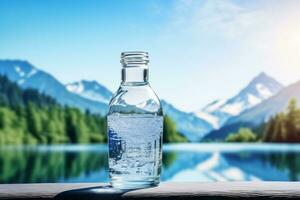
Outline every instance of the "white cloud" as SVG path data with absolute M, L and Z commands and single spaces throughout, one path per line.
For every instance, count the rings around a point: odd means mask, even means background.
M 204 34 L 211 34 L 224 37 L 228 39 L 236 39 L 236 37 L 244 37 L 253 34 L 253 30 L 257 30 L 257 28 L 264 27 L 264 24 L 267 23 L 263 14 L 261 11 L 253 10 L 241 6 L 229 0 L 217 0 L 195 1 L 189 0 L 191 1 L 184 1 L 177 4 L 175 8 L 174 21 L 177 26 L 186 31 L 190 31 L 201 36 Z
M 259 72 L 264 71 L 286 85 L 300 79 L 300 19 L 300 1 L 279 1 L 275 0 L 271 3 L 263 0 L 244 1 L 215 0 L 175 1 L 173 9 L 169 7 L 167 24 L 158 36 L 157 46 L 164 52 L 162 59 L 164 63 L 158 66 L 173 66 L 169 83 L 180 82 L 176 87 L 176 92 L 169 90 L 164 91 L 174 103 L 184 109 L 192 110 L 205 104 L 215 98 L 226 98 L 234 94 Z M 184 93 L 188 101 L 178 98 L 178 93 Z
M 207 31 L 215 31 L 215 33 L 224 35 L 225 37 L 232 38 L 243 35 L 249 33 L 253 26 L 257 25 L 257 17 L 260 13 L 243 8 L 235 4 L 230 1 L 206 1 L 202 7 L 197 12 L 194 20 L 196 25 L 202 30 Z
M 260 60 L 262 66 L 267 66 L 270 71 L 279 74 L 280 71 L 283 71 L 286 77 L 284 81 L 287 83 L 299 79 L 300 77 L 295 75 L 295 73 L 300 73 L 300 20 L 300 1 L 278 1 L 274 0 L 271 4 L 263 1 L 251 1 L 252 7 L 242 1 L 222 0 L 206 0 L 202 1 L 194 0 L 188 1 L 180 1 L 175 7 L 173 17 L 173 27 L 196 40 L 204 41 L 208 38 L 211 40 L 216 40 L 221 41 L 220 45 L 227 41 L 239 45 L 239 52 L 237 52 L 237 57 L 243 53 L 252 54 L 254 59 Z

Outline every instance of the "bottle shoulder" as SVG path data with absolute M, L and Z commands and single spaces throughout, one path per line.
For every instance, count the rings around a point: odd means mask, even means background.
M 155 115 L 162 116 L 163 114 L 161 103 L 158 97 L 154 91 L 152 89 L 149 84 L 144 84 L 146 85 L 131 86 L 121 85 L 117 91 L 112 98 L 109 104 L 109 108 L 108 115 L 115 113 L 119 113 L 130 114 L 134 113 L 141 114 L 151 114 Z

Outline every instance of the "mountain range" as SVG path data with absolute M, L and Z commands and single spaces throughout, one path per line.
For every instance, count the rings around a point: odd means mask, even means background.
M 58 81 L 55 77 L 50 74 L 38 69 L 28 62 L 27 61 L 13 60 L 0 60 L 0 74 L 7 76 L 10 80 L 15 82 L 23 88 L 31 88 L 36 89 L 42 93 L 46 94 L 56 99 L 60 103 L 64 105 L 68 105 L 76 107 L 83 109 L 88 109 L 93 112 L 98 112 L 104 115 L 107 109 L 107 104 L 98 102 L 84 98 L 68 91 L 65 85 Z
M 112 92 L 96 81 L 90 81 L 84 80 L 72 83 L 64 84 L 59 81 L 52 75 L 44 71 L 37 68 L 27 61 L 17 60 L 0 60 L 0 74 L 6 76 L 23 88 L 33 88 L 54 98 L 63 105 L 67 105 L 77 107 L 83 110 L 87 109 L 91 111 L 105 115 L 107 111 L 109 101 L 112 95 Z M 162 103 L 165 114 L 169 115 L 174 120 L 177 125 L 177 129 L 191 141 L 198 141 L 209 131 L 213 130 L 213 127 L 206 121 L 197 117 L 193 114 L 184 112 L 177 109 L 169 103 L 162 100 Z
M 161 101 L 163 108 L 165 114 L 171 117 L 174 122 L 176 123 L 178 131 L 182 133 L 190 141 L 198 141 L 209 131 L 213 130 L 213 126 L 210 123 L 203 119 L 199 118 L 192 113 L 188 113 L 180 110 L 176 108 L 171 104 L 164 100 Z M 66 85 L 67 90 L 84 98 L 108 104 L 110 99 L 112 96 L 112 92 L 105 87 L 99 83 L 95 81 L 90 81 L 84 80 L 78 82 L 70 83 Z
M 244 111 L 249 109 L 259 104 L 274 95 L 278 93 L 284 86 L 274 79 L 270 77 L 266 74 L 262 72 L 257 76 L 244 88 L 237 94 L 230 98 L 223 100 L 216 100 L 206 106 L 200 110 L 195 112 L 198 117 L 205 119 L 213 124 L 215 129 L 222 127 L 227 121 L 229 119 L 235 116 L 237 116 Z
M 206 135 L 203 139 L 206 140 L 218 140 L 226 138 L 231 132 L 235 132 L 241 127 L 256 127 L 270 119 L 273 116 L 278 113 L 286 110 L 289 100 L 295 98 L 300 103 L 300 81 L 285 87 L 282 89 L 275 95 L 258 104 L 250 109 L 246 110 L 239 115 L 233 117 L 228 120 L 224 126 L 219 129 L 213 131 Z
M 113 94 L 110 90 L 96 81 L 92 81 L 82 80 L 77 82 L 71 83 L 69 83 L 65 85 L 67 90 L 72 93 L 76 94 L 83 97 L 84 98 L 99 102 L 101 103 L 108 104 Z
M 188 140 L 193 142 L 200 141 L 203 137 L 206 138 L 224 137 L 228 128 L 236 124 L 246 123 L 257 124 L 261 123 L 276 113 L 283 110 L 289 99 L 295 96 L 300 100 L 300 82 L 289 86 L 285 87 L 273 78 L 264 73 L 260 73 L 245 87 L 234 96 L 227 99 L 219 100 L 215 100 L 197 111 L 193 112 L 185 112 L 178 109 L 170 103 L 164 100 L 161 101 L 163 106 L 164 113 L 172 118 L 175 122 L 179 131 L 188 138 Z M 34 88 L 41 92 L 53 97 L 60 103 L 64 105 L 74 106 L 83 109 L 88 109 L 92 112 L 101 113 L 103 116 L 107 112 L 109 100 L 113 94 L 110 90 L 96 81 L 82 80 L 73 83 L 63 84 L 50 74 L 37 68 L 28 62 L 20 60 L 0 60 L 0 74 L 4 75 L 24 88 Z
M 240 115 L 230 118 L 224 126 L 217 130 L 211 132 L 202 139 L 209 140 L 218 140 L 226 138 L 228 134 L 232 132 L 236 132 L 239 128 L 244 126 L 247 127 L 256 127 L 262 123 L 265 122 L 277 113 L 284 111 L 286 108 L 290 99 L 295 98 L 300 103 L 300 81 L 295 83 L 288 86 L 284 88 L 275 95 L 266 100 L 250 109 L 243 112 Z
M 287 106 L 290 99 L 295 98 L 299 103 L 300 101 L 300 81 L 297 82 L 286 87 L 280 91 L 277 95 L 273 96 L 265 101 L 249 110 L 246 111 L 242 113 L 238 116 L 234 117 L 229 120 L 228 119 L 227 125 L 233 124 L 239 122 L 250 122 L 254 125 L 257 125 L 264 121 L 268 120 L 270 117 L 286 109 Z

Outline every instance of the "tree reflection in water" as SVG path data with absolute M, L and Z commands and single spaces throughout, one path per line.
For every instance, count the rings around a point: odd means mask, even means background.
M 0 183 L 28 183 L 51 182 L 88 182 L 93 181 L 102 182 L 108 180 L 107 167 L 107 150 L 99 150 L 97 146 L 95 151 L 84 150 L 74 151 L 65 151 L 48 149 L 42 151 L 34 148 L 29 150 L 19 149 L 8 149 L 4 150 L 0 148 Z M 216 169 L 215 174 L 221 169 L 225 170 L 229 167 L 234 167 L 240 169 L 243 173 L 255 176 L 262 180 L 273 181 L 284 181 L 282 180 L 298 181 L 300 174 L 300 152 L 274 152 L 246 151 L 242 152 L 220 153 L 219 161 L 217 161 L 216 166 L 208 170 Z M 213 153 L 194 151 L 187 152 L 178 150 L 176 151 L 168 151 L 163 153 L 163 168 L 162 177 L 163 181 L 167 181 L 182 171 L 188 169 L 195 170 L 197 165 L 211 158 Z
M 28 151 L 0 151 L 0 183 L 23 183 L 46 182 L 64 182 L 71 178 L 77 177 L 81 175 L 87 176 L 92 172 L 107 168 L 107 153 L 95 152 L 60 152 L 56 151 L 52 152 Z
M 299 181 L 300 169 L 300 153 L 298 152 L 279 152 L 277 153 L 272 153 L 268 155 L 266 159 L 274 166 L 278 169 L 282 171 L 288 171 L 290 181 Z

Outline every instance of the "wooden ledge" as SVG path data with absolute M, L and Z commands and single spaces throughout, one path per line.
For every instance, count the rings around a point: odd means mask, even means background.
M 62 183 L 28 184 L 0 184 L 0 199 L 70 199 L 74 200 L 78 199 L 83 200 L 87 199 L 91 200 L 95 199 L 99 200 L 132 199 L 138 200 L 139 199 L 170 199 L 174 200 L 193 199 L 236 199 L 240 198 L 263 199 L 282 199 L 293 198 L 300 199 L 300 182 L 206 182 L 188 182 L 186 183 L 182 182 L 180 183 L 162 183 L 159 187 L 129 191 L 125 191 L 114 189 L 103 183 L 74 183 L 68 184 Z

